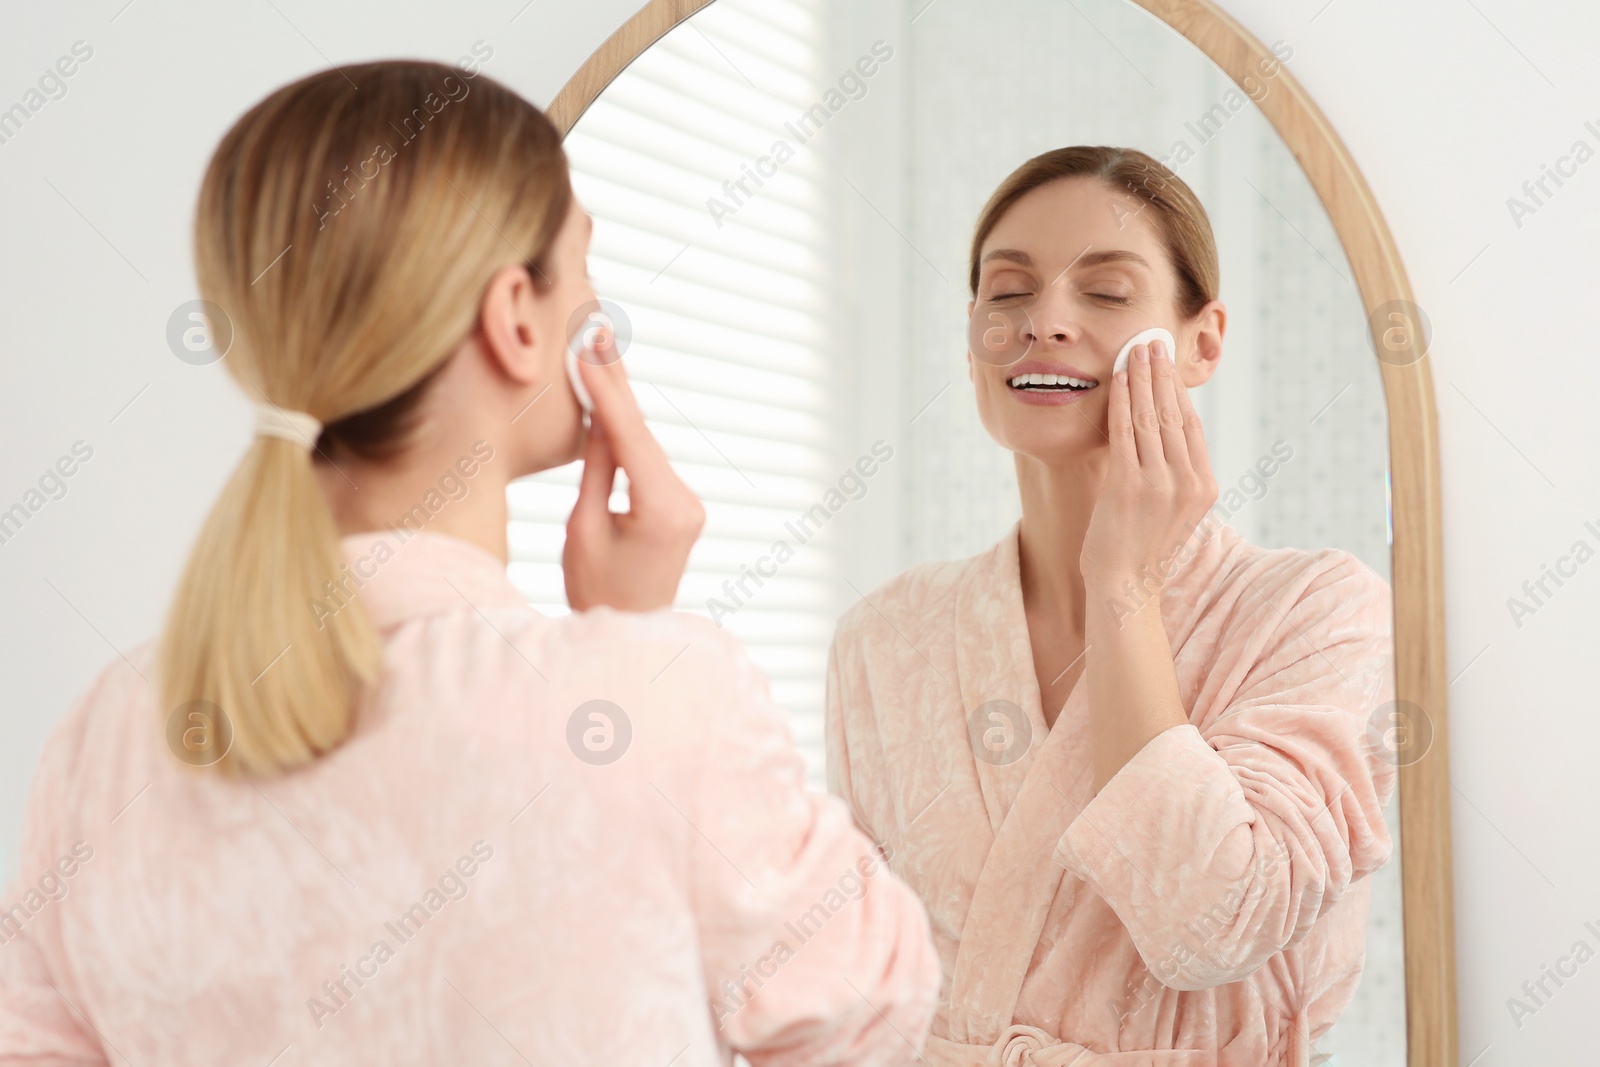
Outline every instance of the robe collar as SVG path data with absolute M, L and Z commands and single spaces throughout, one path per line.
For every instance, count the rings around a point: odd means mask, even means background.
M 954 640 L 960 698 L 970 724 L 975 710 L 987 704 L 1004 714 L 1003 700 L 1019 709 L 1028 732 L 1015 759 L 978 759 L 979 745 L 974 741 L 975 765 L 994 840 L 973 893 L 965 929 L 1009 932 L 1002 938 L 962 937 L 952 976 L 948 1025 L 951 1039 L 989 1044 L 997 1039 L 1001 1023 L 1013 1017 L 1016 1001 L 1049 912 L 1059 892 L 1076 893 L 1079 885 L 1053 857 L 1062 835 L 1092 797 L 1092 765 L 1079 743 L 1087 722 L 1086 664 L 1051 729 L 1044 721 L 1020 585 L 1019 521 L 997 545 L 973 558 L 956 588 Z M 1159 609 L 1175 656 L 1190 635 L 1243 538 L 1225 523 L 1209 521 L 1194 532 L 1159 595 Z
M 993 829 L 997 832 L 1051 732 L 1045 723 L 1020 584 L 1020 519 L 995 546 L 973 558 L 959 581 L 956 592 L 954 641 L 960 697 L 969 720 L 983 707 L 978 719 L 1003 727 L 995 715 L 1010 717 L 1015 739 L 996 761 L 978 759 L 978 774 Z M 1214 521 L 1197 529 L 1175 562 L 1177 568 L 1159 592 L 1159 607 L 1172 649 L 1178 650 L 1204 610 L 1205 590 L 1213 586 L 1219 570 L 1242 538 L 1231 526 Z M 1082 671 L 1060 710 L 1058 725 L 1082 694 Z

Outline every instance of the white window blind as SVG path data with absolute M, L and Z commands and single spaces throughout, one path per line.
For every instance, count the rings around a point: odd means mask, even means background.
M 707 523 L 679 591 L 678 609 L 712 616 L 743 641 L 787 712 L 814 788 L 822 786 L 822 717 L 826 652 L 840 604 L 838 553 L 825 529 L 779 564 L 771 554 L 779 539 L 797 545 L 786 528 L 822 498 L 836 477 L 832 350 L 824 249 L 826 229 L 822 145 L 801 143 L 790 128 L 822 95 L 820 0 L 719 0 L 650 48 L 615 80 L 582 117 L 566 140 L 576 194 L 595 220 L 589 263 L 596 293 L 623 309 L 633 334 L 623 358 L 645 417 L 682 477 L 706 503 Z M 555 615 L 567 611 L 560 569 L 565 519 L 575 500 L 579 468 L 577 463 L 526 479 L 510 487 L 511 578 L 536 608 Z M 780 139 L 795 149 L 781 164 L 771 154 Z

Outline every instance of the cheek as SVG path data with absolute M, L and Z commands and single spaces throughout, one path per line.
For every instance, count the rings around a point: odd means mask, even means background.
M 560 318 L 555 324 L 560 334 L 563 346 L 583 328 L 589 312 L 594 308 L 594 296 L 585 282 L 563 282 L 558 284 L 550 301 L 552 312 Z
M 1005 384 L 997 379 L 996 368 L 981 364 L 969 355 L 968 371 L 975 395 L 980 404 L 991 402 L 997 387 Z
M 973 369 L 975 401 L 980 422 L 992 438 L 1002 445 L 1006 444 L 1004 430 L 1007 419 L 1006 411 L 1008 398 L 1002 391 L 1007 388 L 1003 382 L 994 377 L 993 372 L 986 373 L 982 370 Z

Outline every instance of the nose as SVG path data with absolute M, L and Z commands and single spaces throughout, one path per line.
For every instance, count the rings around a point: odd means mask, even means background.
M 1060 278 L 1042 287 L 1038 296 L 1027 310 L 1027 319 L 1023 328 L 1025 340 L 1030 344 L 1045 342 L 1060 344 L 1074 344 L 1081 335 L 1081 329 L 1073 312 L 1072 304 L 1065 292 L 1065 282 Z

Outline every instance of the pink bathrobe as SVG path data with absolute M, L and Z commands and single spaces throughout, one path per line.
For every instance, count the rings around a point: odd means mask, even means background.
M 252 782 L 222 779 L 180 765 L 165 744 L 150 645 L 116 659 L 53 732 L 34 780 L 17 876 L 0 897 L 0 1062 L 285 1067 L 302 1064 L 640 1065 L 646 1067 L 728 1064 L 735 1048 L 759 1065 L 911 1062 L 935 1008 L 939 970 L 922 905 L 886 867 L 838 799 L 804 792 L 802 763 L 764 679 L 734 642 L 706 621 L 671 613 L 629 614 L 603 609 L 552 620 L 530 609 L 494 556 L 461 539 L 425 532 L 348 536 L 343 547 L 385 644 L 386 672 L 345 745 L 294 774 Z
M 1382 812 L 1396 775 L 1369 720 L 1393 694 L 1389 587 L 1347 551 L 1264 550 L 1220 525 L 1160 592 L 1160 606 L 1189 723 L 1152 738 L 1096 795 L 1086 734 L 1093 726 L 1081 675 L 1051 729 L 1045 728 L 1022 600 L 1016 527 L 995 547 L 967 560 L 918 565 L 869 595 L 842 618 L 830 659 L 827 721 L 829 788 L 847 800 L 860 827 L 889 847 L 893 866 L 927 905 L 943 968 L 941 1004 L 925 1056 L 931 1066 L 1234 1067 L 1306 1064 L 1310 1044 L 1347 1006 L 1362 972 L 1371 873 L 1392 851 Z

